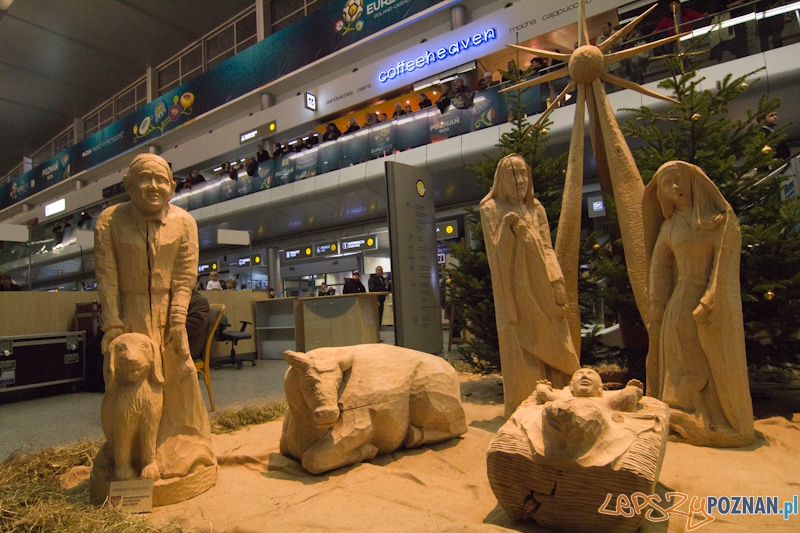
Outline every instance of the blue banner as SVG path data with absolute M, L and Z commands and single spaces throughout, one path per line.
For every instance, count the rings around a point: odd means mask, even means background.
M 150 141 L 227 102 L 402 21 L 437 4 L 442 0 L 334 0 L 308 16 L 257 43 L 87 138 L 23 175 L 14 188 L 11 182 L 0 199 L 0 210 L 77 173 L 86 170 L 127 151 L 144 142 Z M 259 189 L 267 182 L 260 174 Z M 48 170 L 44 180 L 39 180 L 44 170 Z

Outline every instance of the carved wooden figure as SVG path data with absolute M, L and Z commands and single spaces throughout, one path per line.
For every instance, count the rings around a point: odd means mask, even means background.
M 544 207 L 534 197 L 531 170 L 522 157 L 512 154 L 499 161 L 491 192 L 481 201 L 480 211 L 488 259 L 491 271 L 505 398 L 505 417 L 509 416 L 531 394 L 538 380 L 547 379 L 560 387 L 567 384 L 571 375 L 579 368 L 579 361 L 572 340 L 566 316 L 567 300 L 564 278 L 551 244 L 550 231 Z
M 163 405 L 156 440 L 156 462 L 160 479 L 154 486 L 154 505 L 162 505 L 187 499 L 208 489 L 216 483 L 216 462 L 211 446 L 209 421 L 191 357 L 185 325 L 188 304 L 196 278 L 199 249 L 197 227 L 193 218 L 183 210 L 168 203 L 176 187 L 168 162 L 156 155 L 142 154 L 135 157 L 122 183 L 132 200 L 106 209 L 98 217 L 95 230 L 95 258 L 99 300 L 102 304 L 103 332 L 103 349 L 107 382 L 114 364 L 110 347 L 117 338 L 128 333 L 137 333 L 149 337 L 160 355 L 163 377 Z M 106 497 L 110 481 L 131 475 L 125 465 L 115 465 L 117 442 L 108 434 L 109 440 L 101 449 L 95 459 L 90 481 L 92 501 L 102 503 Z M 156 478 L 151 466 L 144 474 Z
M 381 344 L 367 344 L 345 347 L 315 349 L 305 354 L 291 351 L 284 352 L 284 358 L 290 365 L 284 380 L 285 393 L 289 406 L 284 422 L 280 443 L 280 453 L 301 460 L 303 468 L 315 474 L 374 458 L 378 454 L 390 453 L 402 447 L 409 448 L 450 439 L 466 432 L 465 414 L 460 401 L 460 388 L 458 376 L 451 365 L 439 357 L 405 348 Z
M 148 336 L 137 333 L 120 334 L 109 346 L 108 368 L 104 374 L 106 379 L 106 392 L 101 403 L 101 418 L 108 445 L 114 454 L 115 478 L 121 480 L 144 478 L 160 479 L 160 474 L 156 460 L 156 440 L 163 407 L 163 385 L 164 381 L 160 351 Z
M 504 510 L 515 519 L 532 521 L 549 529 L 581 532 L 636 531 L 645 515 L 623 516 L 598 513 L 609 498 L 612 511 L 618 495 L 639 492 L 652 495 L 659 474 L 667 441 L 669 412 L 666 405 L 652 398 L 643 397 L 642 383 L 632 379 L 621 391 L 603 391 L 600 376 L 592 369 L 580 369 L 573 375 L 570 385 L 561 390 L 553 389 L 548 381 L 539 382 L 534 392 L 499 430 L 487 453 L 487 472 L 492 489 Z
M 741 231 L 733 210 L 713 183 L 698 166 L 674 160 L 661 166 L 646 189 L 643 204 L 645 216 L 645 240 L 649 269 L 650 307 L 648 317 L 650 347 L 647 359 L 648 394 L 660 399 L 670 406 L 670 423 L 675 439 L 697 445 L 719 447 L 736 447 L 751 444 L 754 439 L 753 415 L 747 370 L 739 275 L 741 248 Z

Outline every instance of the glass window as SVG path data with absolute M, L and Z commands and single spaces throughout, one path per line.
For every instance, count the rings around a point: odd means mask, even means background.
M 256 18 L 255 11 L 236 22 L 236 37 L 237 43 L 241 43 L 255 36 L 257 32 L 256 25 Z
M 235 43 L 234 26 L 230 26 L 207 40 L 206 44 L 208 63 L 210 67 L 213 60 L 218 62 L 219 57 L 227 53 L 234 48 Z
M 203 59 L 202 54 L 202 46 L 198 45 L 184 54 L 180 59 L 181 65 L 180 64 L 181 77 L 183 77 L 199 68 L 202 68 Z
M 180 65 L 179 61 L 173 61 L 159 70 L 159 88 L 161 93 L 163 94 L 164 88 L 173 84 L 180 79 Z
M 305 0 L 282 0 L 280 1 L 275 1 L 270 3 L 271 9 L 272 21 L 279 22 L 283 19 L 299 10 L 304 8 Z

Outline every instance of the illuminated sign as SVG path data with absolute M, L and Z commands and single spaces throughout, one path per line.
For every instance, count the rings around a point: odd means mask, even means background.
M 377 249 L 377 235 L 369 235 L 363 237 L 347 239 L 341 242 L 341 248 L 342 252 L 357 251 L 371 249 Z
M 284 258 L 287 260 L 292 260 L 303 259 L 312 257 L 313 251 L 311 247 L 301 247 L 303 248 L 289 249 L 284 250 Z
M 276 121 L 272 121 L 268 123 L 260 126 L 258 128 L 241 133 L 239 138 L 240 140 L 240 144 L 243 144 L 252 140 L 258 137 L 262 137 L 267 135 L 276 131 Z
M 256 254 L 253 258 L 253 262 L 254 266 L 263 266 L 262 258 L 260 254 Z
M 447 46 L 439 48 L 434 51 L 426 51 L 415 59 L 401 60 L 394 66 L 380 72 L 378 77 L 380 82 L 384 83 L 399 76 L 424 67 L 439 60 L 443 60 L 451 56 L 455 56 L 468 49 L 479 46 L 497 37 L 495 28 L 490 28 L 481 33 L 477 33 L 472 36 L 465 39 L 454 42 Z
M 602 196 L 587 197 L 588 213 L 589 218 L 597 218 L 605 216 L 606 214 L 604 202 Z
M 210 265 L 208 264 L 199 264 L 198 267 L 198 273 L 202 273 L 207 271 L 210 269 Z
M 315 111 L 317 108 L 317 103 L 316 96 L 311 93 L 307 92 L 305 94 L 305 106 L 307 109 Z
M 65 203 L 65 199 L 62 198 L 52 203 L 45 206 L 45 216 L 49 217 L 49 216 L 65 211 L 66 207 Z
M 250 257 L 243 257 L 239 258 L 237 263 L 239 267 L 245 266 L 249 266 L 250 264 Z
M 314 245 L 315 256 L 320 256 L 335 255 L 339 254 L 339 247 L 336 241 L 331 243 L 317 244 Z
M 437 240 L 446 240 L 459 238 L 459 225 L 457 220 L 450 220 L 436 223 L 436 234 Z
M 247 141 L 256 137 L 258 133 L 258 129 L 245 133 L 241 134 L 240 137 L 240 143 L 246 142 Z

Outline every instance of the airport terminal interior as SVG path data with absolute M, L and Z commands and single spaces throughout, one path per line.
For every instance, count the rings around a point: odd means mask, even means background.
M 447 295 L 447 270 L 458 266 L 452 247 L 483 245 L 471 214 L 490 190 L 478 177 L 480 164 L 501 154 L 502 137 L 516 130 L 515 111 L 528 127 L 547 111 L 545 157 L 557 158 L 570 151 L 578 92 L 567 87 L 570 62 L 534 55 L 525 47 L 566 55 L 578 49 L 579 0 L 263 0 L 71 2 L 0 0 L 0 269 L 0 351 L 11 349 L 13 338 L 59 338 L 80 343 L 86 354 L 79 372 L 28 384 L 0 357 L 0 460 L 16 451 L 101 438 L 100 395 L 88 391 L 102 383 L 98 283 L 95 230 L 101 212 L 131 200 L 122 182 L 133 160 L 142 153 L 160 156 L 170 167 L 176 191 L 170 202 L 186 211 L 197 224 L 199 252 L 196 288 L 211 304 L 221 306 L 233 337 L 216 336 L 208 345 L 210 386 L 199 380 L 204 402 L 214 411 L 283 400 L 284 351 L 367 343 L 415 347 L 428 338 L 432 352 L 454 362 L 462 359 L 457 346 L 471 338 L 455 323 L 460 314 Z M 609 53 L 618 53 L 681 33 L 681 38 L 603 68 L 624 83 L 603 83 L 611 109 L 620 125 L 644 105 L 658 113 L 671 104 L 630 88 L 633 84 L 666 94 L 662 81 L 676 77 L 673 60 L 697 73 L 705 90 L 727 75 L 746 76 L 750 86 L 727 112 L 733 120 L 758 107 L 762 93 L 781 100 L 776 126 L 785 128 L 779 167 L 768 178 L 782 181 L 784 198 L 795 198 L 799 185 L 800 106 L 794 105 L 800 80 L 800 3 L 791 0 L 730 2 L 643 0 L 586 0 L 585 15 L 589 43 L 598 45 L 642 14 L 635 31 L 616 41 Z M 603 163 L 595 158 L 588 126 L 583 139 L 580 241 L 592 238 L 611 249 L 617 220 L 603 193 Z M 419 199 L 431 210 L 421 278 L 430 292 L 399 292 L 397 284 L 411 284 L 416 250 L 395 221 Z M 583 332 L 603 330 L 616 339 L 621 318 L 609 318 L 601 301 L 593 307 Z M 418 197 L 402 196 L 393 174 L 409 168 Z M 63 422 L 78 412 L 94 417 L 62 431 Z M 6 292 L 12 286 L 28 298 L 11 307 Z M 520 95 L 506 88 L 545 77 Z M 375 290 L 388 291 L 378 307 L 366 297 Z M 359 281 L 367 296 L 350 295 Z M 376 270 L 387 283 L 374 289 Z M 502 385 L 492 384 L 502 407 Z M 326 319 L 324 332 L 314 320 Z M 633 148 L 644 141 L 627 138 Z

